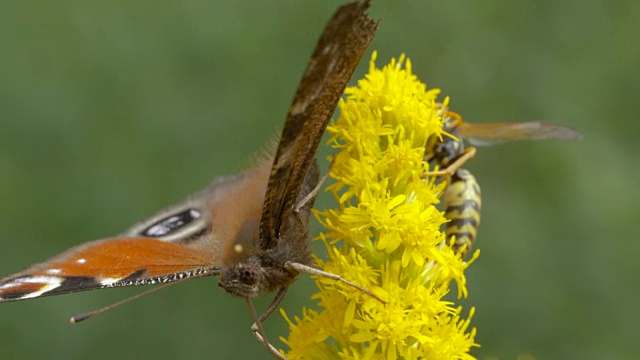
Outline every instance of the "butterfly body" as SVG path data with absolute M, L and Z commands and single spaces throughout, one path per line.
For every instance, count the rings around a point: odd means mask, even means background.
M 272 292 L 287 286 L 295 279 L 297 272 L 287 267 L 288 262 L 310 265 L 312 260 L 309 245 L 308 223 L 315 196 L 296 212 L 296 216 L 291 216 L 287 218 L 282 231 L 275 240 L 270 243 L 272 247 L 266 248 L 260 246 L 262 240 L 259 235 L 259 223 L 249 229 L 249 236 L 239 236 L 232 242 L 228 242 L 223 252 L 225 266 L 220 275 L 220 286 L 230 293 L 238 296 L 252 298 L 263 292 Z M 306 175 L 298 200 L 303 198 L 314 189 L 318 182 L 319 171 L 315 160 Z

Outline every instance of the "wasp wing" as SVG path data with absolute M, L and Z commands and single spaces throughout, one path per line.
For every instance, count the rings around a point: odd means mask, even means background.
M 460 127 L 461 135 L 469 141 L 473 145 L 477 146 L 490 145 L 507 141 L 522 140 L 578 140 L 582 138 L 581 134 L 575 130 L 568 127 L 550 122 L 542 121 L 534 121 L 521 123 L 511 122 L 489 123 L 475 123 L 461 122 Z

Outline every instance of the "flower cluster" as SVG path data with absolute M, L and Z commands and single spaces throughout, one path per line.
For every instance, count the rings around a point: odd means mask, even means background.
M 313 296 L 320 310 L 305 308 L 293 320 L 281 311 L 290 327 L 289 337 L 281 340 L 291 348 L 285 355 L 290 359 L 416 359 L 471 359 L 470 349 L 475 346 L 475 329 L 468 328 L 474 309 L 463 317 L 462 308 L 442 298 L 449 293 L 451 283 L 456 281 L 459 298 L 467 295 L 464 271 L 471 262 L 465 262 L 446 242 L 441 229 L 446 220 L 436 206 L 446 184 L 424 177 L 430 166 L 423 161 L 427 139 L 431 136 L 444 136 L 442 108 L 447 106 L 448 98 L 441 105 L 435 102 L 440 89 L 427 89 L 412 72 L 410 61 L 403 56 L 381 69 L 375 67 L 376 52 L 370 62 L 369 73 L 357 85 L 346 90 L 346 100 L 340 102 L 340 116 L 327 128 L 331 135 L 330 143 L 337 151 L 330 174 L 336 182 L 327 188 L 337 200 L 336 207 L 315 214 L 327 231 L 319 236 L 328 249 L 328 261 L 317 260 L 316 265 L 323 270 L 340 276 L 367 289 L 386 302 L 381 301 L 357 289 L 324 277 L 316 277 L 319 292 Z

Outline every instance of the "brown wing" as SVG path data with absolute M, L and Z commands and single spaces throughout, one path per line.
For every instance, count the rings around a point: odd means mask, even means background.
M 507 141 L 520 140 L 577 140 L 582 138 L 581 134 L 571 128 L 550 122 L 540 121 L 532 121 L 534 122 L 513 123 L 509 122 L 495 123 L 473 123 L 461 122 L 460 127 L 462 136 L 468 139 L 473 145 L 485 145 Z
M 367 17 L 365 12 L 369 5 L 369 1 L 351 3 L 340 7 L 326 26 L 299 85 L 287 118 L 275 156 L 262 213 L 260 229 L 261 248 L 265 249 L 273 247 L 280 234 L 284 220 L 291 215 L 305 178 L 306 173 L 312 163 L 320 140 L 330 118 L 347 84 L 376 31 L 378 24 Z

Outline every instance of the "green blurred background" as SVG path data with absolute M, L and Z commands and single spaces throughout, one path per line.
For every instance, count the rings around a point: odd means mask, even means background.
M 528 353 L 539 359 L 632 359 L 640 356 L 638 340 L 639 298 L 637 217 L 640 212 L 637 104 L 640 91 L 640 47 L 634 39 L 640 34 L 640 3 L 631 1 L 589 2 L 531 1 L 378 1 L 374 1 L 371 16 L 384 19 L 371 48 L 379 51 L 379 65 L 404 51 L 411 57 L 415 73 L 430 86 L 440 87 L 467 121 L 480 122 L 549 119 L 577 128 L 585 135 L 582 143 L 514 143 L 484 149 L 468 166 L 482 184 L 485 204 L 478 246 L 483 254 L 468 272 L 470 296 L 465 306 L 476 305 L 477 357 L 509 359 Z M 296 86 L 321 29 L 341 1 L 205 1 L 199 0 L 114 2 L 63 0 L 5 3 L 0 12 L 0 274 L 9 274 L 80 242 L 119 233 L 128 226 L 207 184 L 213 176 L 237 172 L 279 131 Z M 223 294 L 212 277 L 178 285 L 76 326 L 67 324 L 68 317 L 137 294 L 142 288 L 99 291 L 0 305 L 0 359 L 226 359 L 269 358 L 250 332 L 251 317 L 244 301 Z M 302 305 L 312 305 L 313 283 L 303 275 L 283 304 L 290 314 L 298 314 Z M 272 340 L 286 333 L 285 322 L 277 314 L 265 327 Z M 356 75 L 363 75 L 370 50 Z M 265 297 L 257 303 L 263 308 L 271 298 Z

